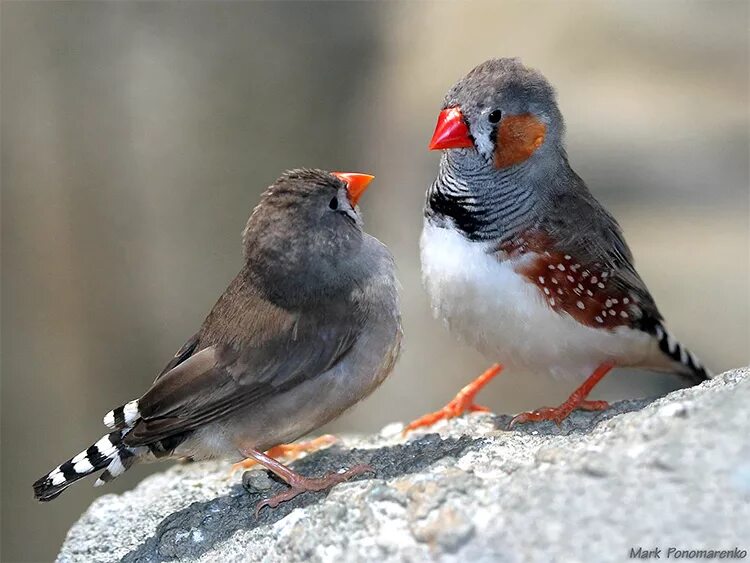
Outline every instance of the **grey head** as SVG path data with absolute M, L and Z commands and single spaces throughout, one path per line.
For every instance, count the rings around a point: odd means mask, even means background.
M 437 127 L 430 146 L 432 150 L 449 149 L 451 159 L 466 166 L 488 165 L 496 169 L 501 170 L 523 164 L 541 165 L 550 157 L 564 157 L 563 141 L 564 122 L 556 101 L 556 95 L 552 86 L 540 72 L 524 66 L 518 58 L 499 58 L 489 60 L 477 66 L 451 88 L 444 100 Z
M 366 267 L 361 255 L 364 237 L 362 220 L 358 210 L 357 201 L 373 177 L 365 174 L 345 173 L 333 173 L 316 169 L 297 169 L 285 172 L 264 193 L 249 219 L 243 234 L 245 271 L 265 293 L 268 298 L 282 306 L 293 306 L 313 298 L 334 297 L 360 277 Z
M 471 239 L 482 240 L 506 239 L 537 223 L 562 216 L 570 219 L 572 229 L 581 216 L 598 215 L 602 211 L 581 180 L 570 167 L 564 147 L 564 121 L 557 104 L 555 91 L 547 79 L 539 72 L 524 65 L 517 58 L 497 58 L 481 63 L 454 85 L 446 95 L 429 148 L 443 151 L 438 176 L 428 191 L 424 216 L 439 224 L 450 221 Z M 610 221 L 606 218 L 593 217 L 597 221 Z

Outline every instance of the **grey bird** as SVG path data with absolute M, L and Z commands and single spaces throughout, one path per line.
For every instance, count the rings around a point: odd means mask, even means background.
M 136 463 L 166 458 L 254 460 L 288 483 L 291 488 L 257 505 L 274 507 L 304 491 L 324 489 L 373 469 L 364 464 L 317 479 L 301 476 L 262 452 L 279 444 L 293 441 L 335 418 L 368 395 L 389 375 L 398 357 L 402 333 L 394 261 L 387 247 L 364 231 L 357 202 L 373 177 L 365 174 L 328 172 L 309 168 L 286 172 L 264 192 L 243 233 L 244 266 L 211 310 L 198 332 L 179 350 L 143 396 L 109 412 L 103 419 L 111 432 L 34 483 L 35 498 L 51 501 L 71 484 L 88 475 L 102 470 L 97 485 L 111 480 Z
M 510 425 L 531 420 L 552 420 L 559 423 L 576 408 L 596 410 L 607 408 L 605 401 L 586 401 L 587 394 L 612 367 L 638 367 L 674 373 L 693 385 L 711 377 L 695 356 L 671 336 L 648 289 L 634 267 L 633 257 L 616 220 L 602 207 L 570 165 L 564 145 L 564 122 L 552 87 L 542 74 L 523 65 L 518 59 L 501 58 L 483 62 L 452 87 L 445 98 L 429 149 L 442 151 L 437 177 L 427 191 L 421 246 L 422 275 L 435 315 L 445 321 L 450 330 L 498 362 L 462 391 L 445 408 L 411 423 L 408 430 L 469 411 L 488 410 L 474 403 L 474 395 L 505 366 L 531 372 L 586 380 L 561 406 L 519 414 Z

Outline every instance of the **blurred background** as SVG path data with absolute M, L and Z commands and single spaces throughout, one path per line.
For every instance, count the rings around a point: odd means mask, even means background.
M 405 351 L 392 377 L 370 398 L 326 429 L 333 432 L 374 431 L 391 421 L 410 419 L 441 406 L 490 362 L 457 342 L 432 316 L 420 282 L 418 247 L 424 191 L 434 176 L 439 155 L 425 150 L 444 94 L 454 81 L 488 57 L 517 56 L 545 73 L 556 87 L 568 128 L 568 149 L 573 166 L 620 221 L 645 279 L 673 330 L 716 372 L 749 363 L 749 235 L 748 2 L 614 2 L 256 3 L 2 2 L 2 561 L 52 560 L 68 528 L 95 496 L 129 489 L 158 466 L 138 467 L 102 490 L 83 483 L 49 505 L 33 502 L 31 482 L 102 435 L 101 417 L 107 410 L 140 394 L 199 323 L 241 265 L 240 232 L 261 191 L 286 168 L 304 166 L 372 172 L 378 177 L 362 203 L 367 229 L 390 246 L 396 256 L 403 293 Z M 504 414 L 560 402 L 572 390 L 571 383 L 507 372 L 481 394 L 481 402 Z M 610 400 L 662 394 L 680 385 L 671 377 L 624 371 L 607 378 L 593 395 Z

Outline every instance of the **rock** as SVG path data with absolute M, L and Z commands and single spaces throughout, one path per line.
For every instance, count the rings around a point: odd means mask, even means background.
M 245 474 L 242 485 L 226 479 L 228 463 L 208 462 L 180 465 L 146 479 L 130 493 L 100 497 L 71 529 L 57 559 L 61 562 L 254 561 L 276 562 L 299 561 L 621 561 L 629 558 L 632 550 L 666 549 L 750 550 L 750 369 L 729 372 L 697 387 L 680 390 L 655 401 L 624 401 L 601 413 L 576 412 L 559 428 L 550 423 L 527 424 L 505 432 L 510 417 L 479 413 L 443 423 L 403 440 L 393 424 L 374 437 L 344 437 L 340 443 L 295 462 L 294 467 L 306 475 L 317 475 L 357 463 L 370 463 L 378 474 L 340 485 L 325 493 L 305 494 L 272 510 L 265 508 L 257 520 L 253 512 L 257 501 L 283 487 L 256 469 Z
M 246 471 L 242 476 L 242 484 L 247 490 L 264 491 L 270 490 L 272 488 L 273 482 L 268 472 L 262 469 L 255 469 L 257 470 Z

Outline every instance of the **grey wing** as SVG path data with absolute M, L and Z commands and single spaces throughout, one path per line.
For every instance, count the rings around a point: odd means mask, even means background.
M 307 380 L 327 371 L 342 359 L 355 343 L 360 331 L 360 324 L 350 313 L 334 306 L 324 313 L 294 315 L 287 313 L 278 313 L 268 332 L 259 332 L 240 342 L 212 345 L 195 353 L 159 378 L 138 402 L 140 420 L 123 440 L 130 446 L 144 445 L 193 430 L 207 423 L 224 418 L 239 409 L 250 405 L 271 395 L 284 392 Z
M 635 268 L 633 255 L 623 236 L 622 230 L 616 219 L 587 192 L 587 197 L 564 196 L 556 203 L 560 212 L 553 215 L 558 219 L 541 224 L 545 231 L 549 233 L 556 242 L 560 249 L 573 255 L 584 264 L 601 264 L 602 268 L 612 271 L 611 281 L 616 287 L 629 294 L 636 299 L 643 314 L 642 321 L 650 332 L 653 324 L 661 321 L 662 317 L 651 294 Z
M 606 235 L 609 239 L 610 252 L 606 253 L 603 248 L 598 249 L 598 253 L 608 258 L 608 264 L 611 264 L 614 271 L 612 282 L 617 286 L 635 296 L 642 312 L 641 322 L 650 332 L 653 323 L 661 321 L 663 317 L 659 311 L 645 283 L 636 270 L 632 254 L 624 239 L 622 231 L 619 225 L 608 212 L 606 216 L 608 220 L 604 226 Z

